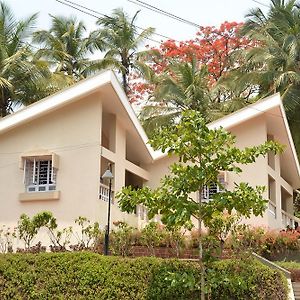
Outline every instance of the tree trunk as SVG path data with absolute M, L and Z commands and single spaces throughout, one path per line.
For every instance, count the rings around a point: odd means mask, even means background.
M 203 187 L 201 187 L 199 191 L 199 207 L 198 224 L 199 244 L 199 263 L 201 267 L 200 282 L 200 298 L 201 300 L 205 300 L 205 294 L 204 290 L 205 286 L 205 281 L 204 277 L 205 275 L 205 271 L 203 261 L 203 254 L 202 235 L 202 218 L 201 213 L 202 197 L 202 193 Z

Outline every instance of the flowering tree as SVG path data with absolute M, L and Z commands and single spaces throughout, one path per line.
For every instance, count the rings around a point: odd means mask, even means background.
M 179 42 L 172 40 L 168 40 L 161 44 L 159 48 L 153 48 L 149 51 L 148 64 L 155 74 L 161 74 L 167 70 L 169 64 L 173 62 L 190 62 L 192 57 L 196 58 L 199 65 L 208 67 L 208 75 L 210 86 L 213 87 L 224 74 L 238 66 L 241 63 L 237 53 L 254 45 L 249 39 L 239 36 L 238 32 L 243 23 L 231 22 L 225 22 L 218 28 L 212 26 L 200 27 L 195 39 Z M 132 102 L 141 101 L 151 93 L 155 87 L 155 83 L 149 82 L 149 78 L 145 81 L 141 79 L 139 75 L 135 73 L 130 76 L 134 79 L 131 85 L 130 98 Z

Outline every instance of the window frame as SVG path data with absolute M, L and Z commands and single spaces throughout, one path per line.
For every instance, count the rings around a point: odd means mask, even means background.
M 47 151 L 38 151 L 34 152 L 28 153 L 21 156 L 20 166 L 23 171 L 23 183 L 25 187 L 25 193 L 36 193 L 53 192 L 57 191 L 57 181 L 58 161 L 59 163 L 58 157 L 55 153 Z M 43 175 L 40 175 L 42 171 Z M 43 178 L 40 176 L 45 176 Z M 45 178 L 46 174 L 46 180 Z

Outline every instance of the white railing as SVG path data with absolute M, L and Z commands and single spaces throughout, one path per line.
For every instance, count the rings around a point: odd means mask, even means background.
M 276 204 L 271 201 L 269 201 L 268 207 L 270 214 L 272 214 L 276 219 Z
M 288 225 L 291 228 L 295 228 L 295 222 L 297 222 L 300 226 L 300 219 L 290 214 L 283 210 L 281 210 L 282 221 L 282 225 L 285 229 Z
M 109 187 L 101 183 L 100 182 L 99 193 L 99 199 L 100 199 L 107 202 L 109 201 Z M 112 189 L 111 194 L 111 202 L 113 205 L 114 201 L 114 192 Z

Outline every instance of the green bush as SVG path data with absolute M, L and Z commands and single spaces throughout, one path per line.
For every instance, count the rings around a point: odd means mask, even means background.
M 273 270 L 257 261 L 252 259 L 232 259 L 230 260 L 226 260 L 214 262 L 212 268 L 208 270 L 207 279 L 211 287 L 211 299 L 230 300 L 248 299 L 267 300 L 271 299 L 275 300 L 286 300 L 288 291 L 287 282 L 282 273 L 275 270 Z
M 165 260 L 152 257 L 132 259 L 117 257 L 105 257 L 94 253 L 83 252 L 69 253 L 14 254 L 0 255 L 0 300 L 17 299 L 105 299 L 123 300 L 136 299 L 162 300 L 177 299 L 199 299 L 200 268 L 198 263 L 173 260 Z M 206 286 L 211 292 L 211 299 L 217 300 L 232 299 L 268 299 L 277 300 L 286 299 L 286 284 L 281 274 L 266 267 L 257 262 L 249 261 L 244 262 L 228 260 L 214 263 L 208 269 Z

